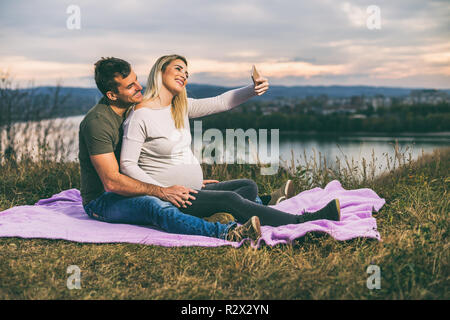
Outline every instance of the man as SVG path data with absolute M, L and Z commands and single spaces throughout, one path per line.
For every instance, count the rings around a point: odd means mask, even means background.
M 248 237 L 255 241 L 260 235 L 259 225 L 250 220 L 242 226 L 237 227 L 235 221 L 224 224 L 217 222 L 210 222 L 181 212 L 178 208 L 182 206 L 192 205 L 189 200 L 195 200 L 195 190 L 177 185 L 169 187 L 162 187 L 141 182 L 120 173 L 119 166 L 122 137 L 122 125 L 127 110 L 131 106 L 142 101 L 141 86 L 138 81 L 135 73 L 128 62 L 117 58 L 102 58 L 95 65 L 95 79 L 98 89 L 103 93 L 103 98 L 86 115 L 80 125 L 79 136 L 79 157 L 81 173 L 81 194 L 85 211 L 91 217 L 104 222 L 152 225 L 173 233 L 202 235 L 234 241 L 239 241 Z M 205 183 L 212 182 L 205 179 Z

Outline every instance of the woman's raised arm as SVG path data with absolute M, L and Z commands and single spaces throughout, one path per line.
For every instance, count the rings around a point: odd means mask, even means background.
M 196 99 L 188 98 L 188 118 L 196 118 L 229 110 L 245 102 L 255 95 L 262 95 L 268 90 L 269 86 L 268 80 L 260 75 L 259 73 L 254 73 L 252 77 L 254 84 L 248 86 L 236 89 L 230 90 L 216 97 L 200 99 Z M 255 74 L 258 78 L 253 78 Z
M 227 111 L 245 102 L 255 95 L 254 88 L 253 84 L 242 88 L 230 90 L 218 96 L 209 98 L 197 99 L 188 98 L 188 118 L 195 118 L 202 117 L 208 115 L 217 113 Z

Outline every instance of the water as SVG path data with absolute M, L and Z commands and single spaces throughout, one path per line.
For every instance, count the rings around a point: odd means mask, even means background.
M 292 158 L 295 166 L 302 165 L 315 159 L 317 164 L 320 158 L 326 158 L 327 165 L 333 165 L 339 158 L 343 166 L 346 158 L 351 163 L 352 159 L 356 164 L 361 164 L 363 158 L 369 163 L 374 160 L 379 173 L 386 169 L 387 159 L 395 159 L 394 144 L 398 142 L 399 151 L 414 160 L 423 153 L 430 153 L 438 147 L 450 147 L 450 133 L 430 134 L 414 134 L 397 136 L 385 135 L 372 136 L 366 135 L 327 136 L 323 135 L 315 135 L 300 133 L 286 133 L 280 130 L 278 148 L 276 148 L 277 142 L 274 135 L 268 135 L 266 148 L 262 145 L 263 136 L 256 131 L 258 143 L 253 144 L 253 149 L 248 146 L 243 149 L 237 150 L 237 144 L 234 142 L 235 154 L 230 158 L 224 157 L 228 163 L 237 163 L 239 159 L 255 164 L 258 160 L 255 154 L 258 154 L 259 161 L 263 163 L 273 163 L 277 153 L 271 153 L 271 148 L 275 147 L 280 160 L 280 165 L 292 166 Z M 59 147 L 66 156 L 67 160 L 72 161 L 77 160 L 78 148 L 78 128 L 83 116 L 76 116 L 37 123 L 17 124 L 17 134 L 14 139 L 16 144 L 20 145 L 27 152 L 32 154 L 36 152 L 37 139 L 44 134 L 46 127 L 50 122 L 55 129 L 45 133 L 50 146 Z M 223 146 L 220 151 L 225 153 L 227 136 L 223 134 Z M 193 148 L 195 136 L 204 138 L 201 132 L 193 132 Z M 201 154 L 203 162 L 208 162 L 208 158 Z M 7 137 L 3 134 L 0 138 L 5 143 Z M 204 141 L 202 147 L 206 146 L 212 141 Z
M 293 134 L 280 135 L 280 154 L 283 159 L 290 162 L 293 157 L 296 165 L 303 165 L 309 160 L 315 159 L 319 162 L 319 156 L 325 157 L 328 165 L 333 166 L 336 162 L 338 158 L 342 166 L 346 166 L 345 162 L 346 158 L 349 163 L 353 162 L 361 167 L 364 158 L 367 164 L 374 162 L 378 174 L 387 169 L 388 160 L 391 164 L 395 161 L 395 147 L 397 143 L 399 153 L 406 157 L 406 162 L 410 158 L 414 160 L 424 153 L 432 153 L 434 149 L 450 146 L 450 133 L 442 133 L 438 135 L 423 135 L 414 134 L 407 136 L 397 136 L 387 135 L 371 136 L 365 135 L 333 136 L 335 137 L 325 136 Z
M 398 136 L 386 135 L 371 136 L 367 135 L 352 135 L 338 136 L 298 133 L 285 133 L 281 131 L 278 140 L 269 134 L 266 148 L 261 143 L 261 136 L 258 136 L 258 143 L 250 144 L 259 146 L 255 148 L 248 147 L 238 150 L 235 142 L 234 147 L 234 154 L 222 156 L 229 163 L 237 163 L 240 158 L 241 162 L 257 163 L 258 159 L 262 163 L 273 163 L 279 158 L 279 164 L 285 167 L 296 167 L 314 163 L 318 165 L 326 163 L 326 167 L 335 167 L 338 161 L 341 166 L 347 167 L 347 162 L 352 168 L 357 167 L 362 168 L 364 159 L 367 165 L 373 164 L 376 175 L 388 169 L 388 163 L 392 169 L 394 163 L 398 167 L 398 160 L 395 156 L 395 148 L 397 147 L 398 154 L 404 157 L 402 163 L 417 159 L 421 155 L 425 153 L 431 153 L 438 148 L 450 146 L 450 133 L 430 134 L 414 134 Z M 228 137 L 224 135 L 224 145 Z M 215 142 L 213 140 L 209 140 L 206 144 Z M 226 153 L 225 146 L 221 152 Z M 277 151 L 271 154 L 273 150 Z

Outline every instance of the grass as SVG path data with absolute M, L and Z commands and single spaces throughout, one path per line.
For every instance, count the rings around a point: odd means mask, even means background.
M 349 161 L 333 169 L 319 160 L 304 166 L 293 166 L 288 170 L 281 170 L 277 176 L 259 176 L 259 166 L 243 165 L 225 165 L 203 166 L 206 177 L 222 180 L 237 178 L 253 178 L 258 184 L 262 194 L 280 186 L 287 177 L 294 179 L 298 192 L 317 186 L 323 187 L 331 180 L 338 179 L 346 189 L 372 187 L 387 203 L 375 216 L 383 242 L 360 238 L 347 241 L 337 241 L 328 236 L 311 233 L 289 245 L 264 246 L 257 250 L 247 246 L 236 249 L 229 247 L 207 248 L 197 247 L 171 248 L 133 244 L 83 244 L 60 240 L 0 238 L 0 299 L 449 299 L 449 198 L 448 194 L 450 147 L 423 156 L 416 161 L 407 160 L 405 155 L 395 155 L 389 172 L 381 176 L 370 176 L 372 163 L 364 162 L 361 172 Z M 3 163 L 0 168 L 0 210 L 24 204 L 33 204 L 39 199 L 48 197 L 64 189 L 79 188 L 79 168 L 77 163 L 61 163 L 49 161 L 32 162 L 25 160 L 19 163 Z M 77 265 L 81 271 L 81 290 L 69 290 L 65 284 L 68 278 L 67 269 L 69 265 Z M 381 288 L 369 290 L 366 285 L 368 276 L 367 269 L 372 263 L 381 267 Z

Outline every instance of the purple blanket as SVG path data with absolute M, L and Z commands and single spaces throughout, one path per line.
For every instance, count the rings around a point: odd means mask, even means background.
M 166 246 L 197 246 L 212 247 L 226 245 L 238 247 L 243 243 L 233 243 L 218 239 L 200 236 L 174 234 L 165 232 L 150 226 L 119 224 L 106 223 L 91 219 L 84 211 L 79 191 L 75 189 L 70 189 L 55 195 L 48 199 L 39 200 L 34 206 L 19 206 L 0 212 L 0 237 L 42 238 L 53 239 L 61 239 L 78 242 L 93 243 L 115 243 L 119 242 Z M 276 227 L 262 226 L 262 236 L 257 245 L 259 247 L 262 241 L 271 246 L 287 243 L 303 236 L 308 232 L 322 232 L 327 233 L 338 240 L 346 240 L 359 237 L 366 237 L 381 240 L 377 229 L 376 220 L 372 216 L 372 209 L 377 211 L 384 205 L 385 200 L 381 198 L 371 189 L 345 190 L 337 180 L 329 183 L 324 189 L 316 188 L 303 192 L 290 199 L 284 201 L 274 207 L 280 210 L 294 214 L 298 214 L 304 210 L 309 211 L 315 211 L 323 207 L 334 198 L 338 198 L 341 205 L 341 221 L 318 220 L 301 224 Z

